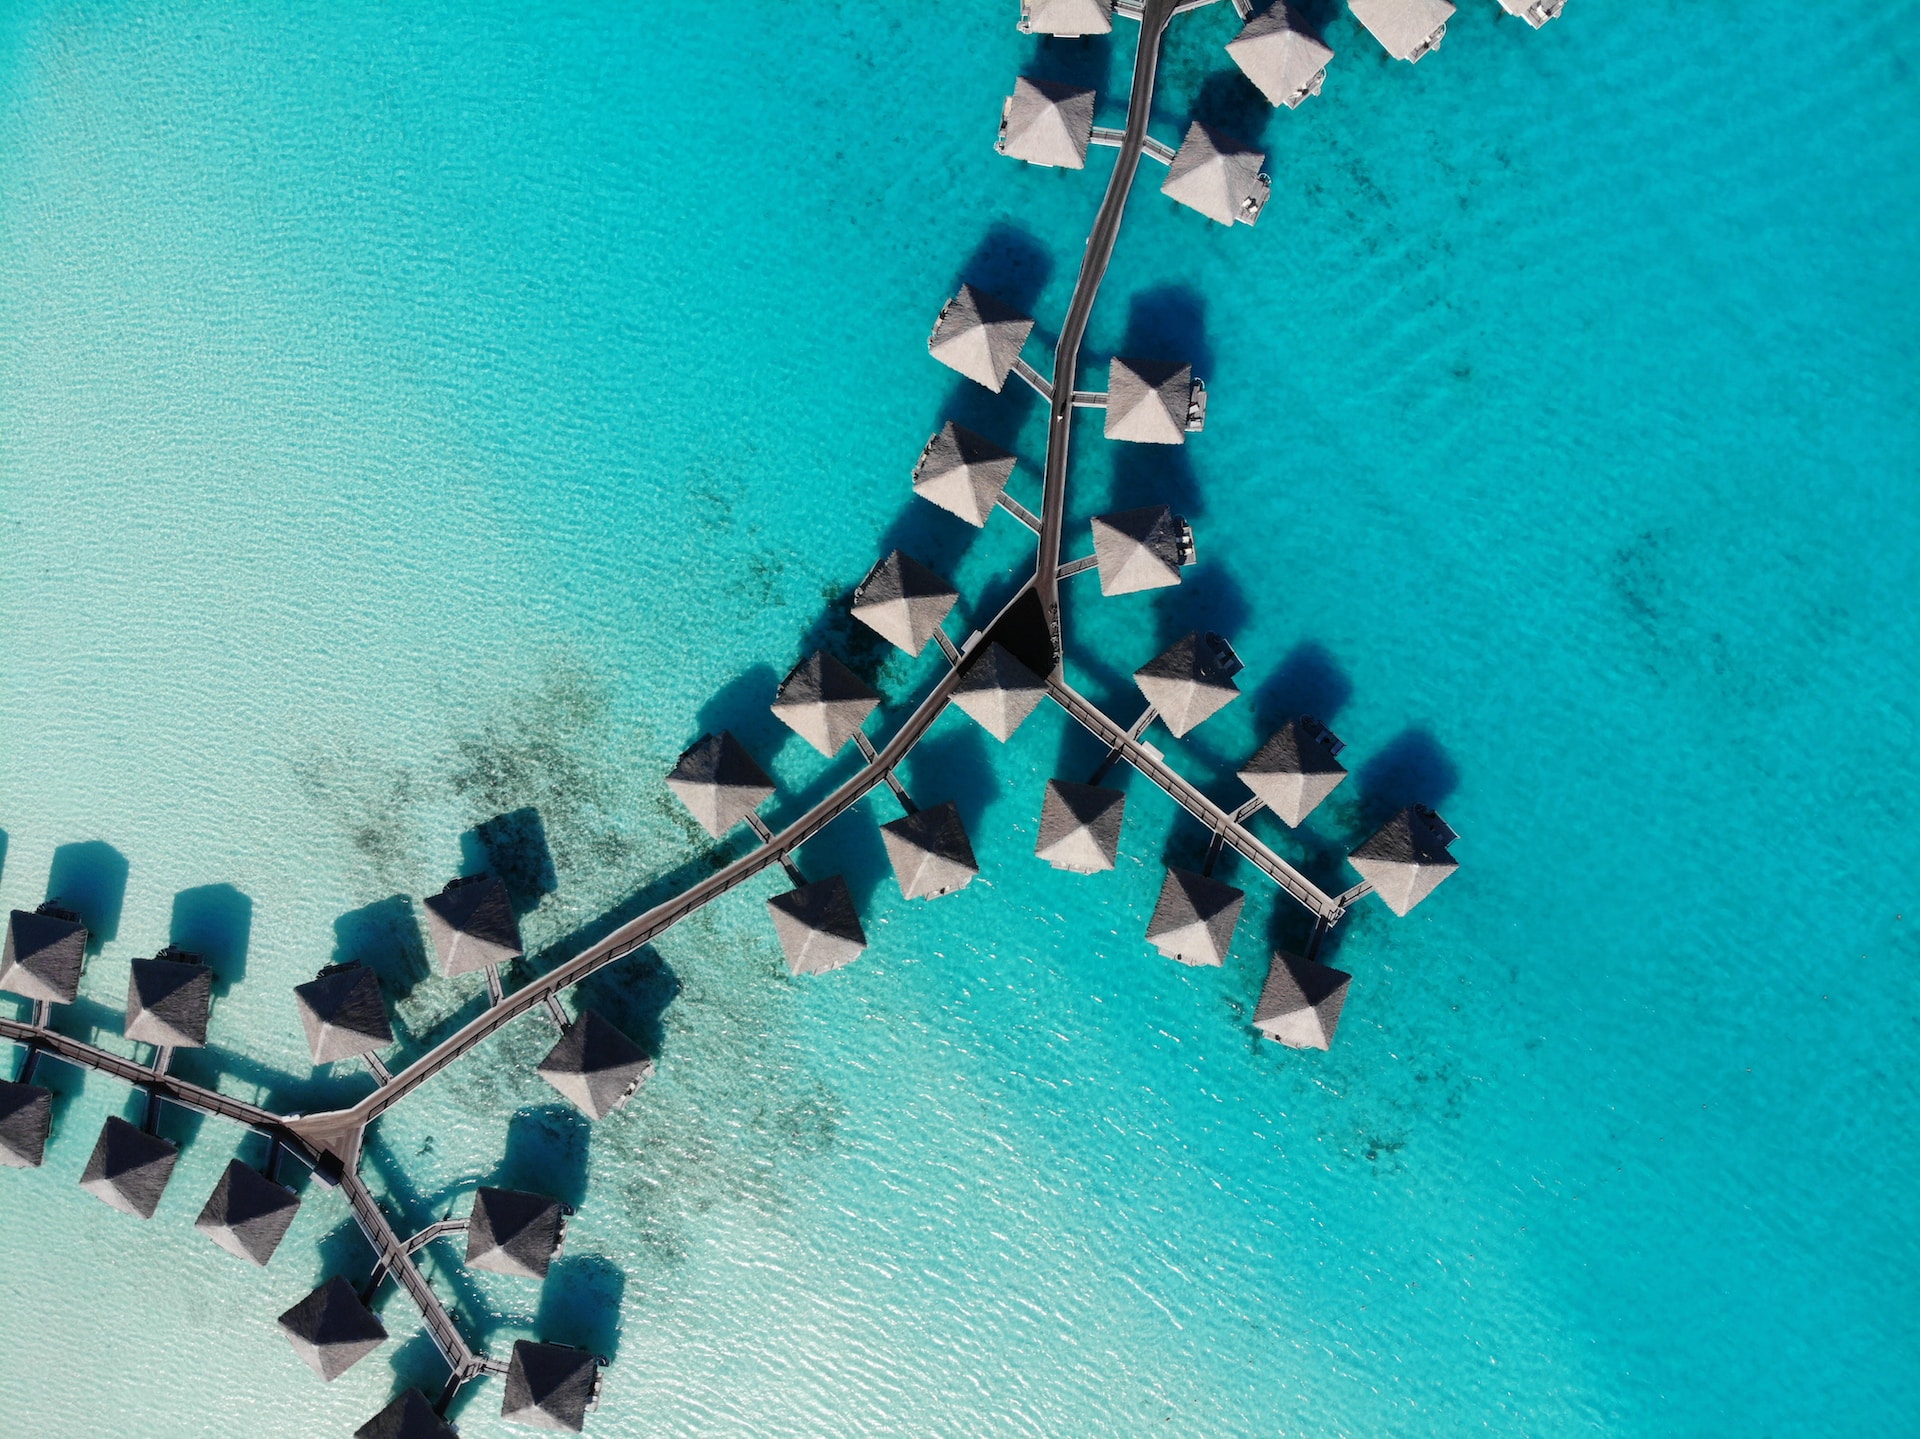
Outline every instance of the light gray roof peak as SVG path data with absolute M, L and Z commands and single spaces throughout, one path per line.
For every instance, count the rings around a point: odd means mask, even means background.
M 327 967 L 316 979 L 295 988 L 295 997 L 315 1065 L 324 1065 L 386 1047 L 394 1040 L 376 973 L 357 963 Z
M 771 708 L 773 714 L 822 754 L 831 757 L 857 732 L 880 702 L 880 696 L 834 656 L 818 650 L 800 662 L 781 683 Z
M 720 839 L 775 793 L 775 787 L 742 743 L 726 730 L 703 736 L 682 753 L 665 781 L 705 831 L 714 839 Z
M 437 1414 L 425 1396 L 418 1389 L 408 1388 L 372 1419 L 355 1431 L 355 1439 L 458 1439 L 457 1431 Z
M 1270 194 L 1270 181 L 1263 171 L 1264 153 L 1196 121 L 1191 123 L 1161 188 L 1164 194 L 1222 224 L 1255 223 Z
M 483 1187 L 477 1190 L 467 1232 L 466 1264 L 472 1268 L 533 1279 L 544 1279 L 562 1242 L 565 1215 L 561 1204 L 552 1198 L 523 1191 Z
M 1308 29 L 1303 19 L 1283 0 L 1251 18 L 1227 47 L 1228 54 L 1273 106 L 1297 107 L 1305 98 L 1320 93 L 1326 65 L 1335 53 Z
M 1012 94 L 1004 101 L 996 148 L 1002 153 L 1033 164 L 1078 170 L 1084 167 L 1095 111 L 1095 94 L 1093 90 L 1019 76 Z
M 983 527 L 996 506 L 1017 463 L 1013 454 L 950 420 L 927 442 L 913 473 L 914 493 L 978 528 Z
M 235 1158 L 231 1160 L 195 1222 L 195 1227 L 227 1252 L 261 1267 L 268 1263 L 296 1217 L 301 1202 L 293 1192 Z
M 493 872 L 452 879 L 439 894 L 424 898 L 428 926 L 444 975 L 451 977 L 509 963 L 525 953 L 511 898 L 502 879 Z
M 1446 24 L 1457 8 L 1448 0 L 1347 0 L 1352 13 L 1393 57 L 1414 63 L 1441 43 Z
M 178 1157 L 177 1145 L 148 1133 L 117 1117 L 108 1117 L 80 1181 L 80 1187 L 114 1208 L 141 1219 L 151 1218 L 159 1203 Z
M 297 1354 L 325 1381 L 331 1382 L 386 1342 L 387 1332 L 346 1280 L 336 1274 L 282 1314 L 277 1321 Z
M 1184 444 L 1194 406 L 1195 385 L 1190 366 L 1176 362 L 1115 357 L 1110 363 L 1108 396 L 1103 428 L 1106 437 L 1138 443 Z
M 126 1003 L 124 1033 L 128 1039 L 159 1046 L 194 1048 L 206 1045 L 212 992 L 212 972 L 196 958 L 171 949 L 153 958 L 132 960 Z
M 1193 632 L 1134 672 L 1137 685 L 1175 737 L 1182 736 L 1239 696 L 1239 691 L 1232 677 L 1243 667 L 1229 645 L 1218 634 Z
M 1351 978 L 1349 974 L 1303 958 L 1276 951 L 1254 1015 L 1254 1024 L 1262 1033 L 1290 1048 L 1328 1049 L 1335 1035 Z
M 1048 781 L 1043 802 L 1035 853 L 1057 869 L 1080 873 L 1093 873 L 1115 868 L 1124 812 L 1125 792 L 1109 788 L 1055 779 Z
M 51 1124 L 51 1090 L 35 1085 L 0 1081 L 0 1167 L 38 1168 L 43 1161 Z
M 1033 326 L 1033 321 L 991 295 L 963 283 L 958 293 L 941 310 L 929 340 L 929 352 L 935 359 L 996 393 L 1001 390 Z
M 1400 811 L 1350 855 L 1349 862 L 1396 915 L 1405 916 L 1459 867 L 1447 848 L 1457 836 L 1433 810 L 1416 804 Z
M 1004 744 L 1046 696 L 1045 681 L 995 641 L 968 656 L 965 671 L 954 690 L 953 703 Z
M 1146 938 L 1165 956 L 1189 965 L 1222 965 L 1229 951 L 1245 897 L 1241 890 L 1196 873 L 1169 867 L 1154 911 L 1148 925 Z
M 1112 28 L 1113 0 L 1022 0 L 1021 29 L 1029 33 L 1071 37 L 1109 33 Z
M 1193 561 L 1192 533 L 1185 520 L 1165 506 L 1153 506 L 1094 517 L 1090 523 L 1102 594 L 1112 596 L 1180 584 L 1182 566 Z
M 767 901 L 768 910 L 792 974 L 823 974 L 852 962 L 868 944 L 845 878 L 837 874 L 775 896 Z
M 520 1340 L 512 1348 L 501 1411 L 502 1418 L 529 1427 L 567 1432 L 582 1432 L 587 1414 L 596 1406 L 599 1385 L 598 1362 L 593 1354 L 573 1347 Z
M 1297 826 L 1347 777 L 1347 770 L 1336 758 L 1345 745 L 1311 716 L 1300 716 L 1278 728 L 1238 772 L 1239 778 L 1288 826 Z
M 881 838 L 905 899 L 940 897 L 965 887 L 980 871 L 956 804 L 949 802 L 921 810 L 881 826 Z
M 74 914 L 50 902 L 33 911 L 14 910 L 10 914 L 4 944 L 0 951 L 0 989 L 37 1002 L 72 1004 L 77 997 L 89 934 Z
M 595 1121 L 604 1118 L 625 1103 L 654 1072 L 654 1063 L 628 1036 L 593 1010 L 583 1010 L 536 1069 L 541 1078 Z
M 854 617 L 896 646 L 917 657 L 957 602 L 958 592 L 945 579 L 897 549 L 878 562 L 852 594 L 851 611 Z

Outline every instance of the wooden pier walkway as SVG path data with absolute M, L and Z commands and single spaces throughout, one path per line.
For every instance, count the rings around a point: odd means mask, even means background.
M 358 1227 L 376 1254 L 375 1279 L 391 1274 L 421 1314 L 426 1329 L 448 1365 L 455 1386 L 490 1373 L 505 1373 L 506 1364 L 473 1350 L 413 1259 L 415 1248 L 401 1239 L 356 1171 L 349 1169 L 338 1182 Z
M 1049 403 L 1040 513 L 1036 514 L 1003 492 L 994 501 L 1037 536 L 1032 574 L 991 620 L 958 649 L 942 627 L 933 633 L 949 666 L 883 746 L 859 734 L 863 766 L 777 833 L 755 814 L 749 817 L 761 845 L 641 914 L 510 994 L 490 966 L 488 1005 L 476 1018 L 397 1071 L 390 1072 L 373 1052 L 365 1055 L 378 1086 L 355 1104 L 323 1113 L 286 1116 L 167 1074 L 166 1053 L 150 1066 L 54 1030 L 45 1005 L 31 1023 L 0 1017 L 0 1038 L 120 1079 L 159 1101 L 233 1121 L 265 1136 L 313 1170 L 320 1182 L 339 1188 L 376 1259 L 369 1295 L 390 1275 L 407 1295 L 450 1370 L 448 1396 L 473 1379 L 507 1372 L 508 1366 L 470 1345 L 415 1258 L 429 1240 L 458 1229 L 465 1221 L 441 1221 L 409 1239 L 401 1237 L 358 1172 L 368 1125 L 520 1016 L 542 1008 L 564 1029 L 568 1021 L 558 996 L 605 966 L 633 953 L 738 886 L 777 864 L 799 885 L 794 852 L 878 787 L 887 784 L 910 814 L 914 805 L 895 773 L 951 702 L 975 651 L 995 635 L 1045 682 L 1047 692 L 1072 719 L 1108 747 L 1108 765 L 1124 761 L 1210 830 L 1208 873 L 1222 846 L 1229 846 L 1315 916 L 1310 955 L 1349 906 L 1374 887 L 1367 880 L 1335 896 L 1326 893 L 1246 828 L 1259 799 L 1225 810 L 1177 772 L 1143 735 L 1155 712 L 1151 708 L 1130 728 L 1105 713 L 1067 682 L 1058 582 L 1097 566 L 1095 555 L 1062 563 L 1069 453 L 1074 409 L 1105 406 L 1108 394 L 1075 389 L 1081 349 L 1143 153 L 1169 163 L 1175 152 L 1146 133 L 1165 34 L 1172 17 L 1216 0 L 1118 0 L 1114 12 L 1140 21 L 1125 128 L 1093 130 L 1091 139 L 1119 150 L 1089 236 L 1058 340 L 1051 380 L 1018 358 L 1012 370 Z M 1252 12 L 1249 0 L 1232 0 L 1243 18 Z
M 1071 717 L 1175 801 L 1326 924 L 1335 924 L 1344 912 L 1344 897 L 1330 897 L 1245 828 L 1238 816 L 1221 808 L 1167 764 L 1161 752 L 1106 714 L 1070 686 L 1058 672 L 1048 680 L 1049 693 Z
M 504 1372 L 504 1365 L 472 1350 L 353 1167 L 332 1164 L 298 1133 L 298 1122 L 260 1106 L 186 1081 L 43 1025 L 0 1017 L 0 1037 L 83 1068 L 112 1076 L 152 1096 L 192 1111 L 237 1122 L 274 1142 L 310 1168 L 323 1183 L 337 1185 L 345 1195 L 358 1226 L 372 1248 L 382 1271 L 391 1272 L 420 1312 L 426 1328 L 460 1383 L 487 1372 Z
M 235 1121 L 283 1145 L 310 1168 L 320 1163 L 318 1156 L 293 1129 L 286 1118 L 260 1106 L 194 1084 L 140 1062 L 38 1024 L 0 1017 L 0 1039 L 10 1040 L 72 1064 L 116 1077 L 136 1088 L 186 1109 Z
M 1059 616 L 1058 573 L 1064 524 L 1067 467 L 1074 408 L 1073 400 L 1079 355 L 1097 292 L 1109 264 L 1146 136 L 1159 58 L 1166 28 L 1177 8 L 1177 0 L 1144 0 L 1139 12 L 1140 34 L 1136 51 L 1126 127 L 1109 182 L 1089 238 L 1055 352 L 1035 584 L 1057 656 L 1063 654 L 1063 634 Z
M 949 704 L 963 671 L 956 665 L 947 671 L 874 758 L 827 797 L 758 848 L 632 920 L 571 959 L 504 998 L 350 1108 L 284 1121 L 313 1151 L 334 1155 L 349 1171 L 357 1164 L 363 1130 L 385 1111 L 516 1018 L 612 962 L 634 952 L 741 883 L 782 860 L 884 782 Z M 1031 580 L 1007 602 L 1003 617 L 1033 589 Z

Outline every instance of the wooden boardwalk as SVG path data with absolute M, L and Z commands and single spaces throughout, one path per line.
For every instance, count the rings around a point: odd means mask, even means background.
M 563 1027 L 567 1021 L 557 996 L 600 969 L 640 949 L 718 898 L 778 863 L 795 877 L 794 851 L 884 783 L 912 810 L 894 772 L 950 704 L 973 652 L 1000 629 L 1030 668 L 1043 671 L 1048 693 L 1070 717 L 1109 748 L 1109 763 L 1125 762 L 1198 820 L 1213 836 L 1210 858 L 1228 845 L 1315 916 L 1312 950 L 1370 883 L 1330 896 L 1246 828 L 1258 800 L 1228 811 L 1203 794 L 1142 737 L 1153 710 L 1129 729 L 1106 714 L 1066 682 L 1058 581 L 1095 566 L 1094 556 L 1061 561 L 1073 410 L 1106 404 L 1107 395 L 1074 388 L 1091 311 L 1112 256 L 1142 153 L 1170 162 L 1174 152 L 1146 134 L 1164 37 L 1172 17 L 1216 0 L 1119 0 L 1114 12 L 1140 22 L 1124 130 L 1096 129 L 1091 139 L 1120 151 L 1090 232 L 1055 351 L 1051 381 L 1019 359 L 1013 371 L 1050 404 L 1039 515 L 1003 493 L 996 503 L 1037 536 L 1033 571 L 995 618 L 958 649 L 943 629 L 934 632 L 949 666 L 882 747 L 860 735 L 864 765 L 837 788 L 777 832 L 753 815 L 761 845 L 641 914 L 510 995 L 489 972 L 490 1004 L 477 1017 L 395 1073 L 367 1054 L 379 1085 L 355 1104 L 323 1113 L 287 1116 L 168 1075 L 164 1059 L 150 1066 L 54 1031 L 44 1005 L 30 1022 L 0 1018 L 0 1038 L 120 1079 L 163 1101 L 230 1120 L 268 1137 L 342 1192 L 357 1225 L 376 1255 L 373 1287 L 390 1274 L 416 1308 L 450 1370 L 449 1395 L 465 1383 L 508 1367 L 470 1345 L 414 1258 L 428 1240 L 460 1226 L 443 1221 L 409 1240 L 400 1236 L 358 1173 L 365 1134 L 382 1115 L 522 1015 L 543 1008 Z M 1248 0 L 1232 0 L 1243 17 L 1252 11 Z
M 1344 912 L 1343 898 L 1330 897 L 1245 828 L 1240 817 L 1221 808 L 1166 763 L 1162 753 L 1100 710 L 1057 674 L 1048 680 L 1049 693 L 1071 717 L 1175 801 L 1326 924 L 1335 924 Z
M 284 1117 L 255 1104 L 199 1086 L 135 1060 L 58 1032 L 49 1026 L 0 1017 L 0 1039 L 10 1040 L 80 1067 L 113 1076 L 145 1092 L 195 1112 L 232 1120 L 282 1144 L 312 1168 L 320 1162 L 317 1154 L 308 1147 Z
M 741 883 L 782 860 L 884 782 L 949 704 L 963 672 L 957 665 L 948 670 L 871 760 L 827 797 L 760 846 L 674 897 L 658 904 L 551 971 L 504 998 L 350 1108 L 286 1121 L 313 1151 L 332 1154 L 349 1169 L 356 1163 L 364 1127 L 511 1021 L 609 964 L 639 949 Z M 1024 599 L 1033 586 L 1030 581 L 1002 608 L 1002 617 Z
M 1073 415 L 1073 396 L 1079 356 L 1093 305 L 1113 252 L 1145 139 L 1164 32 L 1178 6 L 1175 0 L 1144 0 L 1138 15 L 1141 28 L 1135 58 L 1127 120 L 1114 168 L 1086 246 L 1055 354 L 1035 583 L 1058 658 L 1064 653 L 1058 591 L 1060 557 L 1064 525 L 1067 470 Z

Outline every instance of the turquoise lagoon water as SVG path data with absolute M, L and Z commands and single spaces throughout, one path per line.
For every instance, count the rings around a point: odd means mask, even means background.
M 1275 197 L 1256 229 L 1219 230 L 1142 187 L 1092 326 L 1092 379 L 1115 349 L 1192 356 L 1211 385 L 1209 429 L 1182 452 L 1118 453 L 1081 427 L 1072 511 L 1168 499 L 1195 521 L 1203 564 L 1177 592 L 1068 602 L 1077 683 L 1126 710 L 1127 672 L 1196 624 L 1231 635 L 1249 695 L 1176 752 L 1219 795 L 1265 725 L 1311 707 L 1348 739 L 1356 779 L 1281 848 L 1326 880 L 1384 807 L 1424 798 L 1460 829 L 1461 872 L 1405 922 L 1363 904 L 1336 938 L 1354 987 L 1335 1049 L 1301 1055 L 1249 1037 L 1268 951 L 1303 931 L 1257 879 L 1228 965 L 1188 972 L 1141 942 L 1163 859 L 1192 862 L 1199 836 L 1136 782 L 1118 871 L 1057 876 L 1031 857 L 1041 782 L 1097 758 L 1049 712 L 1001 749 L 951 713 L 907 770 L 920 798 L 961 800 L 985 873 L 935 905 L 901 903 L 872 834 L 882 797 L 808 847 L 802 863 L 851 877 L 874 944 L 852 969 L 806 984 L 786 978 L 764 916 L 765 876 L 589 987 L 661 1056 L 657 1081 L 589 1136 L 530 1072 L 551 1031 L 530 1017 L 380 1124 L 366 1171 L 398 1216 L 425 1223 L 490 1179 L 554 1188 L 578 1204 L 567 1254 L 543 1290 L 436 1261 L 436 1282 L 494 1352 L 531 1333 L 612 1355 L 597 1435 L 1882 1435 L 1911 1432 L 1920 1386 L 1914 1189 L 1916 529 L 1916 33 L 1911 5 L 1579 1 L 1540 34 L 1469 0 L 1434 58 L 1390 66 L 1342 14 L 1325 94 L 1293 114 L 1252 106 L 1222 54 L 1227 5 L 1178 21 L 1156 131 L 1171 140 L 1192 112 L 1264 138 Z M 80 894 L 103 940 L 68 1026 L 114 1035 L 128 961 L 177 935 L 220 965 L 212 1047 L 182 1070 L 291 1110 L 361 1093 L 364 1076 L 310 1071 L 288 991 L 335 956 L 381 965 L 414 1048 L 479 1002 L 477 985 L 423 978 L 414 897 L 476 858 L 475 824 L 534 808 L 553 869 L 527 933 L 550 959 L 707 863 L 658 776 L 703 728 L 733 725 L 779 773 L 785 816 L 839 771 L 783 737 L 763 708 L 786 665 L 822 641 L 877 673 L 897 717 L 934 670 L 861 642 L 839 601 L 883 549 L 901 543 L 957 579 L 977 620 L 1026 551 L 1004 519 L 979 536 L 910 498 L 908 468 L 948 413 L 1020 448 L 1032 503 L 1043 416 L 1027 396 L 969 393 L 923 351 L 932 314 L 963 275 L 1030 302 L 1049 344 L 1106 174 L 1031 171 L 992 153 L 997 101 L 1022 66 L 1115 89 L 1132 40 L 1037 46 L 994 6 L 14 4 L 0 19 L 0 902 Z M 271 1321 L 321 1277 L 368 1264 L 340 1201 L 316 1188 L 270 1269 L 238 1266 L 190 1227 L 220 1165 L 258 1141 L 202 1124 L 151 1224 L 114 1214 L 72 1184 L 120 1086 L 52 1069 L 62 1105 L 46 1168 L 0 1178 L 0 1430 L 28 1437 L 346 1433 L 438 1363 L 404 1300 L 382 1302 L 395 1342 L 328 1387 L 299 1365 Z M 463 1433 L 505 1435 L 493 1383 L 463 1396 Z

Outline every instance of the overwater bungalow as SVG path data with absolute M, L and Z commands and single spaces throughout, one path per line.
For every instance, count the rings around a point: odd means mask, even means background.
M 703 736 L 681 754 L 665 781 L 705 831 L 717 841 L 774 794 L 774 785 L 744 746 L 729 730 Z
M 1019 76 L 1012 94 L 1004 101 L 996 148 L 1001 153 L 1036 165 L 1083 170 L 1094 118 L 1096 94 L 1093 90 Z
M 1303 958 L 1276 951 L 1254 1015 L 1254 1025 L 1266 1036 L 1288 1047 L 1327 1050 L 1334 1037 L 1351 979 L 1349 974 Z
M 298 1195 L 236 1158 L 230 1161 L 195 1222 L 196 1229 L 231 1254 L 261 1267 L 267 1265 L 297 1215 L 300 1205 Z
M 1125 793 L 1117 789 L 1053 779 L 1046 785 L 1035 853 L 1057 869 L 1086 875 L 1115 868 L 1124 813 Z
M 1137 686 L 1175 737 L 1183 736 L 1240 695 L 1233 678 L 1243 666 L 1229 644 L 1220 635 L 1192 632 L 1134 673 Z
M 388 1333 L 346 1280 L 336 1274 L 278 1317 L 278 1324 L 299 1356 L 324 1381 L 331 1382 L 386 1342 Z
M 1291 6 L 1280 0 L 1250 19 L 1225 47 L 1229 55 L 1272 105 L 1295 108 L 1308 97 L 1321 93 L 1326 66 L 1334 54 Z
M 477 1190 L 468 1225 L 465 1262 L 469 1268 L 539 1280 L 544 1279 L 564 1240 L 565 1209 L 558 1201 L 542 1195 L 516 1190 L 482 1187 Z
M 51 1126 L 52 1097 L 49 1089 L 31 1084 L 0 1081 L 0 1167 L 37 1168 L 42 1164 Z
M 773 714 L 823 755 L 835 755 L 862 726 L 880 702 L 881 697 L 835 657 L 824 651 L 817 651 L 797 664 L 781 683 L 771 708 Z
M 116 1209 L 140 1219 L 151 1218 L 161 1199 L 179 1154 L 176 1145 L 114 1116 L 107 1119 L 80 1180 L 79 1187 Z
M 914 812 L 880 827 L 882 841 L 905 899 L 940 897 L 965 887 L 980 871 L 956 804 L 949 802 Z
M 954 691 L 952 703 L 1004 744 L 1046 697 L 1045 681 L 996 641 L 969 656 L 967 666 Z
M 1231 948 L 1234 933 L 1245 899 L 1245 892 L 1211 878 L 1170 866 L 1145 936 L 1162 955 L 1190 966 L 1221 966 Z
M 1200 429 L 1205 420 L 1204 385 L 1193 377 L 1190 365 L 1172 362 L 1115 357 L 1111 362 L 1103 431 L 1108 438 L 1140 443 L 1183 444 L 1187 433 Z
M 1195 549 L 1191 527 L 1166 506 L 1154 506 L 1092 517 L 1091 531 L 1102 595 L 1112 596 L 1180 584 L 1182 567 L 1194 562 Z
M 10 913 L 4 945 L 0 950 L 0 988 L 36 1002 L 70 1004 L 77 998 L 89 935 L 78 915 L 49 900 L 32 912 L 15 910 Z
M 957 423 L 949 421 L 929 440 L 914 469 L 912 483 L 916 494 L 978 528 L 984 527 L 999 501 L 1017 462 L 1012 454 Z
M 572 1347 L 521 1340 L 512 1346 L 501 1411 L 502 1418 L 528 1427 L 576 1433 L 583 1431 L 587 1414 L 597 1406 L 599 1387 L 599 1362 L 594 1354 Z
M 152 958 L 132 960 L 126 1004 L 124 1033 L 128 1039 L 165 1048 L 198 1048 L 206 1045 L 212 995 L 212 971 L 195 956 L 170 948 Z
M 942 307 L 929 339 L 929 352 L 935 359 L 996 393 L 1001 390 L 1033 326 L 1033 321 L 991 295 L 963 283 L 958 293 Z
M 845 877 L 835 875 L 771 897 L 766 904 L 792 975 L 825 973 L 853 962 L 868 944 Z
M 355 1439 L 458 1439 L 458 1432 L 436 1413 L 430 1401 L 417 1389 L 408 1388 L 372 1419 L 355 1431 Z
M 296 1000 L 315 1065 L 324 1065 L 383 1049 L 394 1041 L 377 975 L 368 967 L 354 963 L 325 967 L 314 980 L 296 987 Z
M 1289 826 L 1297 826 L 1347 777 L 1348 770 L 1337 761 L 1344 744 L 1313 717 L 1303 715 L 1276 730 L 1237 774 L 1263 804 Z
M 1017 25 L 1022 32 L 1070 38 L 1109 33 L 1112 27 L 1113 0 L 1021 0 L 1021 17 Z
M 1458 868 L 1447 847 L 1458 837 L 1432 809 L 1417 805 L 1401 810 L 1349 856 L 1349 862 L 1396 916 L 1405 916 Z
M 1255 224 L 1271 192 L 1270 178 L 1263 172 L 1264 153 L 1200 122 L 1192 122 L 1162 184 L 1162 193 L 1224 225 Z
M 1502 7 L 1507 13 L 1526 20 L 1532 28 L 1539 29 L 1549 21 L 1559 17 L 1563 12 L 1565 0 L 1499 0 Z
M 523 955 L 524 949 L 511 898 L 503 880 L 497 874 L 487 873 L 451 879 L 439 894 L 424 898 L 428 927 L 444 976 L 451 977 L 502 966 Z
M 959 593 L 945 579 L 897 549 L 875 565 L 853 594 L 851 605 L 852 616 L 910 655 L 918 656 L 956 603 Z
M 593 1010 L 583 1010 L 537 1067 L 539 1076 L 593 1120 L 601 1120 L 624 1104 L 654 1072 L 654 1062 L 623 1032 Z
M 1392 57 L 1414 63 L 1441 43 L 1447 23 L 1457 8 L 1448 0 L 1348 0 L 1349 9 Z

